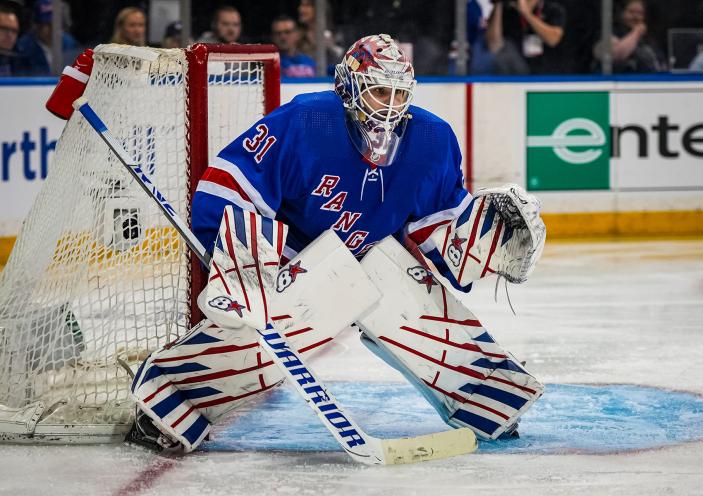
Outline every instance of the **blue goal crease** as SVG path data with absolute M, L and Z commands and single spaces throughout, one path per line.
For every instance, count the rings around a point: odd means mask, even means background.
M 703 426 L 703 397 L 692 393 L 671 391 L 636 385 L 604 385 L 548 384 L 544 394 L 520 420 L 519 438 L 479 442 L 479 453 L 531 453 L 535 454 L 590 453 L 598 454 L 617 453 L 670 446 L 700 439 Z M 272 391 L 249 409 L 235 414 L 226 425 L 215 426 L 212 440 L 203 444 L 201 449 L 207 451 L 282 451 L 303 452 L 340 451 L 340 447 L 292 388 L 281 387 Z M 373 383 L 333 382 L 328 385 L 339 401 L 362 427 L 372 435 L 383 438 L 411 437 L 449 429 L 440 416 L 411 385 L 404 383 Z

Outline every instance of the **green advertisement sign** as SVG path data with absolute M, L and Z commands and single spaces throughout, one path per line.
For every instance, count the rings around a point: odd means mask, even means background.
M 527 92 L 527 185 L 529 190 L 555 190 L 610 189 L 610 145 L 609 92 L 574 92 Z

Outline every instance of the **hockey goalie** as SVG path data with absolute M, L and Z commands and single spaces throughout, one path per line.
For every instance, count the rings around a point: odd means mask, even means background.
M 546 236 L 537 199 L 515 184 L 479 191 L 472 196 L 463 188 L 460 148 L 449 124 L 411 103 L 415 87 L 413 67 L 401 49 L 388 35 L 374 35 L 356 41 L 336 67 L 335 90 L 301 95 L 259 121 L 220 152 L 202 177 L 193 200 L 192 221 L 194 233 L 211 254 L 207 285 L 197 299 L 206 319 L 176 341 L 151 354 L 136 372 L 131 392 L 138 405 L 136 421 L 126 440 L 157 449 L 193 450 L 207 437 L 213 422 L 242 403 L 280 384 L 285 376 L 259 341 L 260 330 L 274 328 L 302 358 L 325 347 L 342 330 L 355 322 L 364 345 L 414 385 L 450 427 L 471 429 L 480 439 L 517 435 L 518 420 L 542 394 L 543 387 L 508 350 L 503 349 L 464 304 L 452 295 L 454 290 L 469 291 L 473 282 L 494 274 L 516 284 L 525 281 L 539 259 Z

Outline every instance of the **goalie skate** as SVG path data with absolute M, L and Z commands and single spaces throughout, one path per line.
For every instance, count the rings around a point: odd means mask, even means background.
M 156 452 L 179 452 L 183 451 L 183 445 L 179 442 L 173 440 L 157 428 L 150 417 L 137 408 L 135 416 L 135 420 L 125 438 L 125 442 L 141 446 Z

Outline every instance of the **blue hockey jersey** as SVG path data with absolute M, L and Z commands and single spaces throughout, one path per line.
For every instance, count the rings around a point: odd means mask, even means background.
M 263 118 L 220 152 L 201 178 L 193 199 L 192 220 L 193 231 L 206 248 L 212 250 L 225 205 L 234 204 L 286 223 L 290 227 L 284 255 L 290 259 L 327 229 L 333 229 L 355 255 L 362 256 L 371 246 L 390 234 L 401 240 L 407 234 L 419 245 L 439 226 L 451 222 L 468 204 L 470 197 L 463 187 L 460 150 L 454 133 L 446 122 L 421 108 L 411 106 L 408 112 L 412 115 L 394 161 L 390 166 L 378 167 L 365 161 L 349 138 L 345 122 L 345 112 L 340 99 L 333 91 L 300 95 Z

